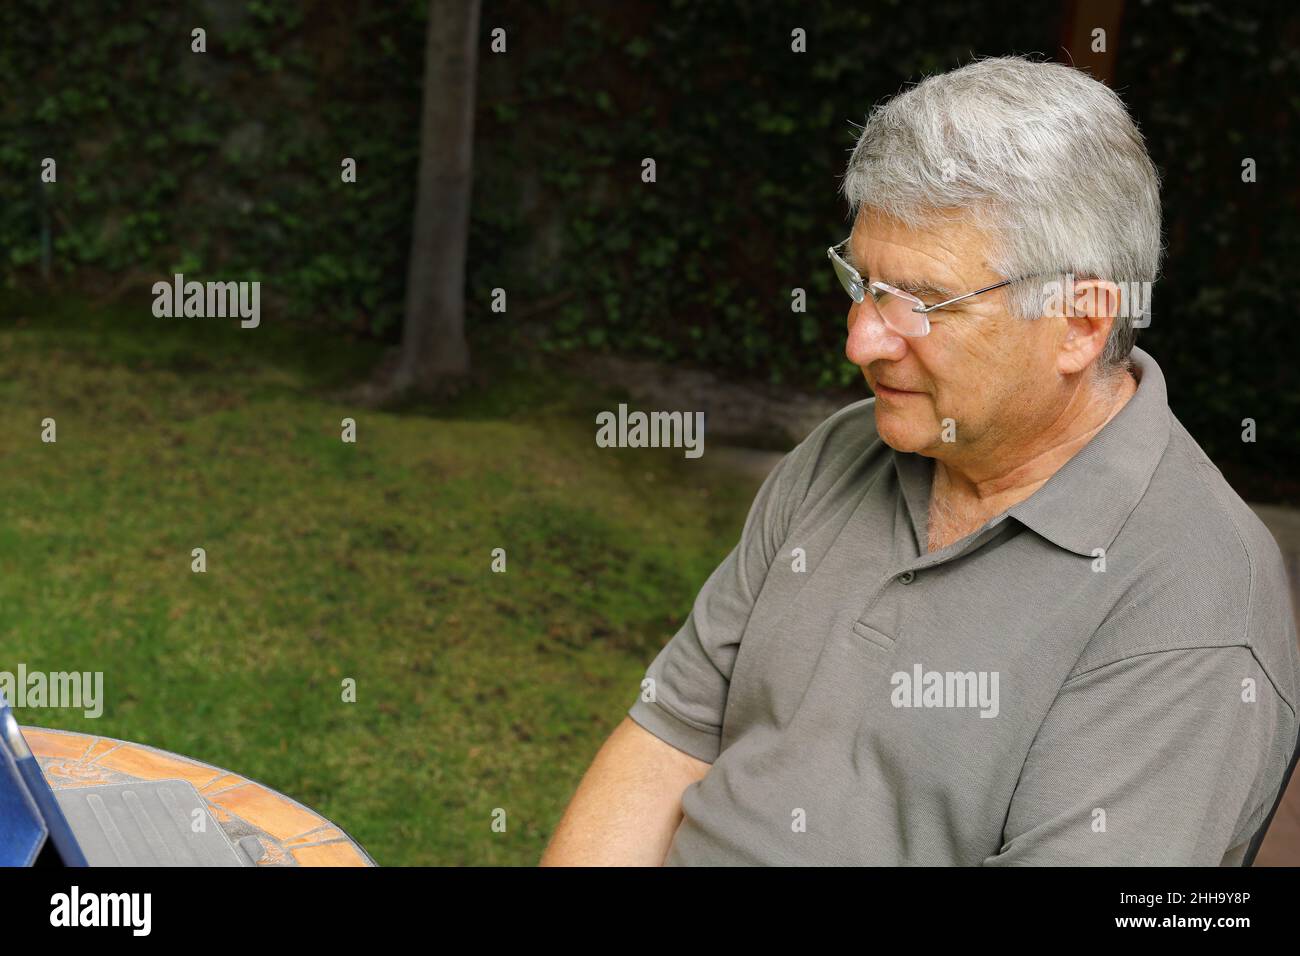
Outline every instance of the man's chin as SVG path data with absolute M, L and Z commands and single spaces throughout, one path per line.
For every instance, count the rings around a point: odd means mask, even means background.
M 901 416 L 884 408 L 878 402 L 875 409 L 876 430 L 879 436 L 885 444 L 899 452 L 921 452 L 933 446 L 936 433 L 935 429 L 914 422 L 907 416 Z

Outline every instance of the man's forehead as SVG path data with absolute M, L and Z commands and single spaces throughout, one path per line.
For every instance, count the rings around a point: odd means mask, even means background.
M 910 292 L 924 291 L 957 295 L 950 285 L 968 271 L 990 271 L 982 235 L 966 222 L 944 221 L 931 226 L 914 228 L 875 213 L 858 216 L 846 247 L 846 257 L 865 278 L 882 281 Z M 891 248 L 901 248 L 910 254 L 902 256 L 879 255 Z M 874 251 L 879 261 L 870 261 Z

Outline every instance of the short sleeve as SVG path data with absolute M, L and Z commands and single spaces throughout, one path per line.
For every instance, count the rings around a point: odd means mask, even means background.
M 1272 804 L 1295 733 L 1295 717 L 1273 688 L 1248 646 L 1226 646 L 1159 651 L 1126 658 L 1079 674 L 1063 685 L 1031 746 L 1010 804 L 1001 851 L 985 860 L 985 865 L 1237 865 Z
M 826 431 L 824 423 L 779 462 L 763 482 L 751 506 L 739 540 L 704 583 L 685 622 L 649 666 L 640 695 L 627 713 L 637 724 L 678 749 L 710 764 L 717 758 L 731 672 L 748 620 L 769 568 L 787 535 L 791 516 L 803 500 Z

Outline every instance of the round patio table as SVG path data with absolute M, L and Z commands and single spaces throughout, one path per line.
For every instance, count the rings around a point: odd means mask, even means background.
M 255 781 L 174 753 L 118 739 L 35 727 L 22 727 L 22 733 L 54 791 L 86 786 L 177 779 L 191 783 L 234 845 L 252 838 L 263 848 L 257 866 L 375 866 L 368 854 L 339 827 L 296 801 Z

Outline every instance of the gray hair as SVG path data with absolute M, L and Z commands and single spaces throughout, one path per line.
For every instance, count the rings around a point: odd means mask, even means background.
M 1118 95 L 1107 86 L 1070 66 L 1015 57 L 982 59 L 948 73 L 932 76 L 873 109 L 853 150 L 841 189 L 855 216 L 865 205 L 915 228 L 934 223 L 941 210 L 955 210 L 990 237 L 989 266 L 1005 278 L 1042 277 L 1005 287 L 1012 313 L 1027 320 L 1041 316 L 1047 299 L 1046 282 L 1066 283 L 1066 273 L 1120 283 L 1128 309 L 1115 319 L 1108 341 L 1092 372 L 1100 380 L 1126 369 L 1135 337 L 1134 322 L 1148 316 L 1150 295 L 1131 300 L 1128 283 L 1156 281 L 1162 249 L 1158 175 L 1139 132 Z

